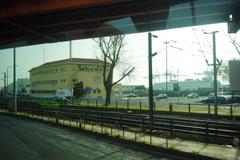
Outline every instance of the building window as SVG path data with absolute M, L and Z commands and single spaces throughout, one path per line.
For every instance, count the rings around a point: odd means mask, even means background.
M 101 79 L 100 76 L 96 76 L 98 77 L 93 77 L 93 80 L 94 84 L 100 84 L 101 83 Z
M 66 70 L 66 68 L 61 68 L 61 70 L 60 68 L 61 72 L 65 72 Z
M 56 91 L 54 90 L 35 90 L 37 91 L 33 91 L 37 94 L 51 94 L 55 95 Z M 33 93 L 33 92 L 32 91 L 32 93 Z
M 79 82 L 78 81 L 78 79 L 72 79 L 73 83 Z
M 65 83 L 67 81 L 64 79 L 59 80 L 62 82 L 60 83 Z

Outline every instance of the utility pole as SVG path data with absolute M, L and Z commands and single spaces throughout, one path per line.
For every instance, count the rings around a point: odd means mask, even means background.
M 149 73 L 149 78 L 148 76 L 149 80 L 149 112 L 150 124 L 152 127 L 153 119 L 153 93 L 152 78 L 152 34 L 150 33 L 148 33 L 148 57 Z
M 163 43 L 166 45 L 166 94 L 168 91 L 168 44 L 171 42 L 167 41 Z
M 13 51 L 13 86 L 14 100 L 14 112 L 17 112 L 17 101 L 16 86 L 16 48 L 14 48 Z
M 211 32 L 208 32 L 210 33 L 204 32 L 204 34 L 212 34 L 213 44 L 213 63 L 214 79 L 214 115 L 217 116 L 218 114 L 218 104 L 217 89 L 217 65 L 216 61 L 217 63 L 216 52 L 216 33 L 219 31 L 215 31 Z

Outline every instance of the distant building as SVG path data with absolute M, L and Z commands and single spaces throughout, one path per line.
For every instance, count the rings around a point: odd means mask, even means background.
M 30 96 L 37 97 L 52 97 L 57 96 L 68 97 L 73 95 L 73 88 L 75 83 L 82 81 L 85 88 L 87 88 L 87 96 L 94 97 L 105 96 L 105 89 L 104 89 L 102 76 L 103 70 L 103 61 L 94 59 L 70 58 L 72 59 L 67 59 L 46 63 L 30 70 Z
M 16 80 L 16 87 L 17 95 L 24 96 L 28 96 L 30 91 L 30 87 L 29 84 L 30 82 L 28 78 L 20 78 Z M 8 85 L 7 88 L 7 93 L 9 94 L 13 94 L 13 83 L 12 83 Z
M 239 72 L 240 64 L 240 60 L 233 60 L 229 61 L 229 76 L 230 88 L 232 92 L 240 92 L 240 76 Z
M 133 92 L 137 90 L 142 90 L 146 89 L 144 85 L 123 85 L 123 89 L 121 90 L 125 93 L 128 93 Z
M 112 96 L 117 97 L 122 97 L 123 95 L 123 86 L 120 82 L 119 84 L 114 85 L 112 89 Z
M 198 80 L 189 79 L 183 80 L 185 81 L 180 81 L 172 80 L 168 82 L 168 90 L 171 91 L 173 90 L 173 85 L 177 83 L 178 83 L 178 84 L 180 88 L 180 90 L 198 90 L 199 88 L 203 88 L 212 89 L 213 87 L 213 80 L 210 78 L 202 78 L 201 80 L 197 79 Z M 166 83 L 164 82 L 160 83 L 155 83 L 153 86 L 154 90 L 165 90 L 166 88 Z M 218 84 L 219 87 L 221 85 L 219 81 Z

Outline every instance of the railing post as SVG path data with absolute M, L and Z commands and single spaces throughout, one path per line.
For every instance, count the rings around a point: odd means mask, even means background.
M 116 110 L 118 107 L 118 101 L 116 99 Z
M 82 120 L 80 119 L 82 119 L 80 114 L 79 121 L 79 128 L 82 128 Z
M 87 112 L 85 112 L 84 127 L 84 129 L 85 129 L 87 121 Z
M 98 107 L 98 100 L 96 100 L 96 107 Z
M 55 123 L 58 123 L 58 111 L 55 111 Z
M 233 105 L 231 103 L 230 108 L 230 115 L 232 118 L 233 114 Z
M 168 148 L 168 136 L 166 136 L 166 148 Z
M 172 112 L 173 110 L 173 103 L 171 102 L 169 102 L 169 112 Z
M 129 110 L 129 101 L 127 101 L 127 110 Z
M 211 113 L 210 103 L 209 105 L 208 103 L 208 115 L 212 114 Z
M 152 143 L 152 128 L 150 131 L 150 146 Z
M 89 106 L 89 100 L 87 98 L 87 106 Z
M 140 100 L 140 112 L 142 109 L 142 102 Z
M 111 126 L 111 137 L 112 135 L 112 124 Z
M 190 114 L 191 110 L 191 104 L 189 102 L 188 107 L 188 111 Z
M 171 105 L 169 101 L 169 112 L 171 112 Z
M 208 120 L 206 123 L 206 142 L 208 145 L 208 135 L 209 129 L 207 128 L 209 128 L 208 124 Z
M 135 132 L 135 136 L 134 139 L 136 143 L 137 139 L 136 130 L 133 132 Z
M 153 110 L 156 111 L 156 104 L 154 100 L 153 105 Z
M 101 111 L 101 133 L 103 133 L 103 116 Z
M 145 132 L 145 118 L 143 116 L 142 121 L 142 131 Z
M 173 121 L 171 117 L 170 121 L 170 125 L 171 133 L 171 137 L 173 137 Z

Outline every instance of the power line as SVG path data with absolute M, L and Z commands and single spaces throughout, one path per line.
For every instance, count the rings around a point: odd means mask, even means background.
M 202 53 L 207 64 L 208 66 L 209 64 L 209 63 L 207 59 L 203 48 L 196 33 L 195 34 L 196 29 L 192 28 L 194 29 L 192 29 L 196 39 L 198 43 L 201 50 L 202 50 L 201 54 Z

